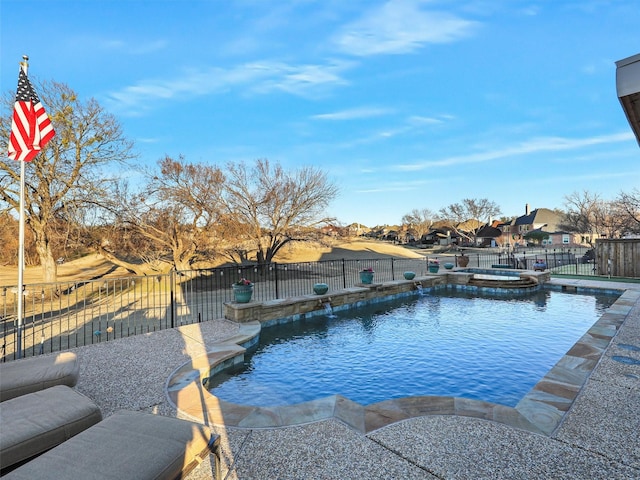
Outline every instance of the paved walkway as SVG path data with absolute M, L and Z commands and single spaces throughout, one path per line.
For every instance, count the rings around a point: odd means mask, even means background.
M 363 434 L 336 418 L 291 427 L 246 429 L 217 425 L 213 428 L 222 436 L 223 478 L 232 479 L 517 479 L 547 478 L 588 479 L 640 479 L 640 301 L 635 300 L 617 326 L 617 332 L 557 428 L 547 435 L 524 430 L 490 420 L 458 415 L 435 415 L 412 417 Z M 81 375 L 77 388 L 95 401 L 106 417 L 119 409 L 141 410 L 171 416 L 185 416 L 169 402 L 165 391 L 167 379 L 183 364 L 201 357 L 218 342 L 237 333 L 239 327 L 225 319 L 75 349 L 81 361 Z M 552 281 L 564 285 L 640 289 L 640 285 L 563 279 Z M 212 478 L 211 464 L 205 462 L 187 477 L 192 480 Z

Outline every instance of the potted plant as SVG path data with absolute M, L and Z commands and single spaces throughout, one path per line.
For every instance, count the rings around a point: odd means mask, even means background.
M 533 265 L 534 272 L 535 271 L 543 271 L 547 269 L 547 264 L 545 260 L 541 259 L 536 259 Z
M 435 260 L 429 260 L 428 265 L 428 269 L 430 273 L 437 273 L 439 270 L 439 262 L 436 258 Z
M 328 285 L 325 283 L 315 283 L 313 287 L 315 294 L 320 295 L 326 294 L 328 290 Z
M 363 269 L 360 273 L 360 279 L 362 284 L 371 284 L 373 280 L 374 273 L 375 273 L 373 269 L 370 267 L 368 267 Z
M 253 283 L 245 278 L 241 278 L 240 280 L 236 282 L 232 285 L 235 301 L 237 303 L 247 303 L 251 301 L 253 290 Z
M 413 280 L 415 277 L 415 272 L 411 271 L 407 271 L 403 273 L 404 278 L 407 280 Z
M 469 257 L 464 255 L 464 252 L 461 252 L 461 255 L 458 257 L 456 257 L 457 263 L 459 267 L 463 267 L 463 268 L 467 266 L 469 262 Z

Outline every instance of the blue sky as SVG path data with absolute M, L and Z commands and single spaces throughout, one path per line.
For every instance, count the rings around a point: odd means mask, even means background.
M 636 1 L 572 0 L 521 1 L 325 0 L 144 1 L 140 0 L 1 0 L 1 86 L 3 91 L 16 89 L 19 62 L 24 53 L 30 56 L 29 76 L 66 83 L 84 98 L 94 97 L 121 121 L 126 136 L 135 141 L 140 163 L 153 164 L 165 155 L 184 155 L 188 161 L 214 163 L 267 158 L 291 169 L 308 164 L 324 169 L 341 191 L 327 212 L 343 223 L 395 224 L 415 207 L 436 210 L 466 198 L 487 198 L 497 203 L 505 216 L 522 215 L 528 202 L 532 207 L 563 208 L 565 195 L 589 189 L 607 199 L 640 186 L 640 150 L 618 102 L 615 87 L 615 61 L 640 53 L 640 9 Z

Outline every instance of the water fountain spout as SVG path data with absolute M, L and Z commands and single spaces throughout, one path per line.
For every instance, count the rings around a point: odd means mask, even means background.
M 414 284 L 420 296 L 422 296 L 424 295 L 423 288 L 422 284 L 419 282 L 414 282 Z
M 336 316 L 337 315 L 333 314 L 333 310 L 331 305 L 329 301 L 325 302 L 327 303 L 323 303 L 323 307 L 327 318 L 336 318 Z

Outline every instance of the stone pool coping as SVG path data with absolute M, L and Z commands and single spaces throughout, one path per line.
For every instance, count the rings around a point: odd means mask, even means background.
M 619 298 L 590 328 L 514 408 L 488 402 L 454 397 L 432 396 L 419 396 L 388 400 L 365 406 L 338 395 L 299 404 L 273 407 L 258 407 L 234 404 L 215 397 L 203 385 L 212 370 L 221 369 L 242 362 L 245 349 L 257 341 L 261 327 L 258 321 L 242 323 L 239 331 L 235 336 L 217 344 L 206 354 L 182 365 L 171 374 L 165 385 L 165 392 L 170 403 L 183 414 L 198 421 L 230 427 L 253 429 L 258 428 L 273 428 L 304 424 L 335 418 L 345 423 L 355 430 L 365 434 L 399 421 L 426 415 L 450 415 L 471 417 L 490 420 L 523 430 L 551 436 L 562 422 L 577 396 L 640 296 L 640 290 L 626 290 L 619 288 L 583 287 L 555 282 L 544 287 L 581 293 L 609 293 L 620 294 Z

